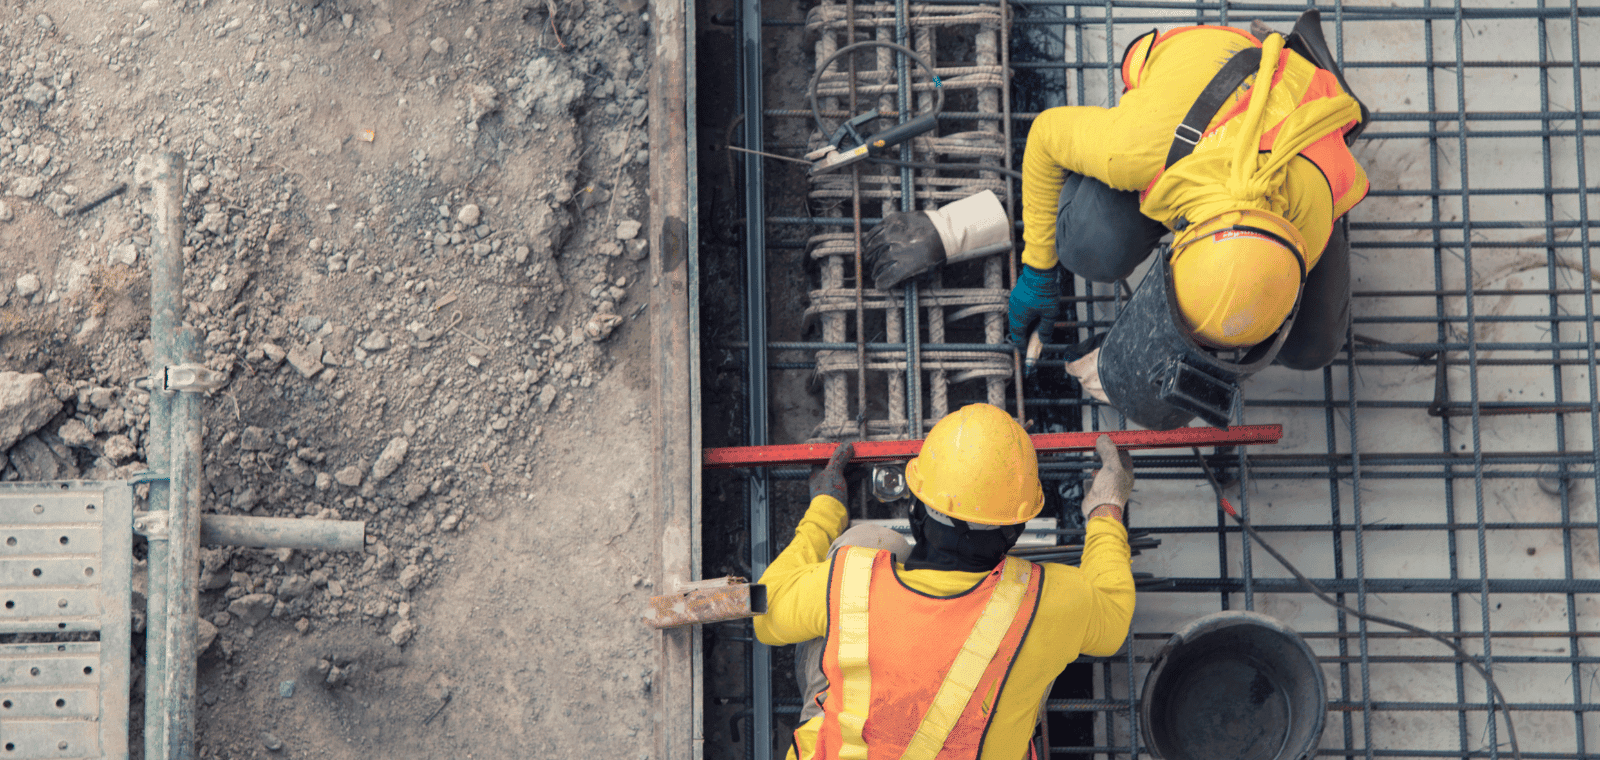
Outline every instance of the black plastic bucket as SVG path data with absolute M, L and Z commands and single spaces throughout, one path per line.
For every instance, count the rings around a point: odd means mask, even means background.
M 1327 702 L 1323 674 L 1312 651 L 1295 631 L 1271 617 L 1251 612 L 1228 611 L 1197 619 L 1172 636 L 1148 673 L 1141 696 L 1141 721 L 1147 747 L 1164 760 L 1304 760 L 1315 753 L 1324 725 Z

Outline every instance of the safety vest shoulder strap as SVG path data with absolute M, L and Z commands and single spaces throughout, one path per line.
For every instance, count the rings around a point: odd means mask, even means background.
M 963 713 L 1020 612 L 1026 611 L 1030 616 L 1037 601 L 1038 584 L 1031 582 L 1037 567 L 1029 562 L 1008 556 L 1004 562 L 1003 575 L 989 599 L 977 624 L 968 636 L 903 755 L 901 760 L 934 760 Z M 1026 604 L 1031 596 L 1033 604 Z
M 872 681 L 868 658 L 868 626 L 869 602 L 874 560 L 879 552 L 863 547 L 846 546 L 836 555 L 838 586 L 838 605 L 837 658 L 843 682 L 836 685 L 830 683 L 830 700 L 836 695 L 840 702 L 838 721 L 840 736 L 837 756 L 842 760 L 867 760 L 867 747 L 862 736 L 871 703 Z

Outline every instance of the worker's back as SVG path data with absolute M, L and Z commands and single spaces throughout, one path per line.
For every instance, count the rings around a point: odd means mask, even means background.
M 873 655 L 868 666 L 872 697 L 862 734 L 870 758 L 899 757 L 909 737 L 920 725 L 925 707 L 950 670 L 956 652 L 968 638 L 991 594 L 997 572 L 969 572 L 923 568 L 908 570 L 903 565 L 880 560 L 864 637 L 853 636 L 854 627 L 838 618 L 840 564 L 847 555 L 841 552 L 832 564 L 813 566 L 829 583 L 830 631 L 822 666 L 830 681 L 824 707 L 837 698 L 844 704 L 837 644 L 862 637 Z M 1055 677 L 1081 653 L 1104 657 L 1117 651 L 1125 640 L 1134 607 L 1134 593 L 1125 528 L 1114 519 L 1092 519 L 1081 568 L 1058 564 L 1031 565 L 1037 576 L 1037 605 L 1016 631 L 1021 641 L 1009 666 L 992 684 L 985 672 L 974 706 L 987 722 L 975 735 L 966 727 L 952 731 L 942 757 L 972 757 L 980 744 L 984 760 L 1014 760 L 1025 756 L 1041 702 Z M 790 758 L 837 757 L 840 744 L 847 740 L 826 712 L 795 730 L 796 750 Z M 925 624 L 926 618 L 911 613 L 939 615 L 940 625 Z

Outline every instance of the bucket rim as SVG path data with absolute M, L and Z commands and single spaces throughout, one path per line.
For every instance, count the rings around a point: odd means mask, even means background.
M 1278 619 L 1258 612 L 1238 610 L 1224 610 L 1191 620 L 1172 635 L 1153 659 L 1141 689 L 1139 699 L 1140 732 L 1147 750 L 1155 757 L 1162 757 L 1152 730 L 1152 693 L 1173 651 L 1187 643 L 1228 628 L 1245 627 L 1269 631 L 1291 642 L 1307 664 L 1315 684 L 1313 690 L 1317 704 L 1310 712 L 1313 722 L 1309 746 L 1298 750 L 1293 756 L 1279 760 L 1304 760 L 1314 755 L 1326 722 L 1327 701 L 1326 682 L 1319 659 L 1298 632 Z

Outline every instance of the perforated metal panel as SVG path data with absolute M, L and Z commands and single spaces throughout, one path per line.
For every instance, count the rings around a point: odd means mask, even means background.
M 0 484 L 0 637 L 25 639 L 29 643 L 0 642 L 0 760 L 31 758 L 127 758 L 128 752 L 129 647 L 130 643 L 132 488 L 126 483 L 64 482 L 56 483 Z M 50 641 L 54 638 L 82 638 L 81 632 L 98 632 L 98 641 Z M 36 634 L 17 638 L 7 634 Z

